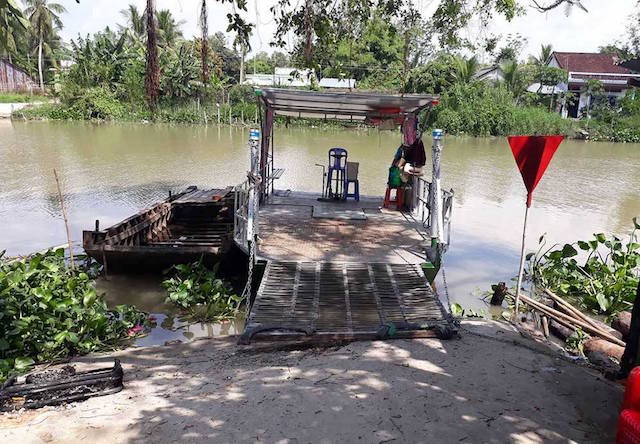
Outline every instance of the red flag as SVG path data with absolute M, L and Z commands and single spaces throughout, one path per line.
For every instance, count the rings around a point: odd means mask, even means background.
M 509 136 L 508 139 L 514 158 L 523 178 L 527 191 L 527 207 L 531 207 L 532 194 L 547 168 L 560 143 L 564 140 L 564 136 L 560 135 L 552 136 Z

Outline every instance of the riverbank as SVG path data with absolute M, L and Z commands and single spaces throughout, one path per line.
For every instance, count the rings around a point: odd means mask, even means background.
M 237 347 L 234 338 L 196 341 L 188 344 L 132 349 L 110 354 L 88 356 L 80 361 L 105 364 L 119 356 L 125 370 L 125 391 L 66 406 L 0 416 L 0 441 L 33 442 L 262 442 L 461 442 L 613 442 L 623 387 L 605 380 L 597 373 L 536 349 L 535 344 L 493 322 L 473 321 L 462 326 L 486 337 L 462 331 L 462 339 L 446 341 L 432 339 L 359 342 L 329 348 L 296 350 L 246 350 Z
M 627 143 L 640 143 L 640 127 L 635 118 L 617 116 L 606 121 L 597 119 L 567 119 L 542 107 L 515 105 L 512 100 L 501 96 L 495 97 L 467 92 L 463 99 L 453 100 L 445 95 L 440 104 L 434 111 L 425 115 L 422 124 L 425 128 L 443 128 L 449 135 L 478 137 L 495 136 L 505 136 L 511 134 L 562 134 L 568 138 Z M 92 121 L 106 121 L 128 123 L 164 123 L 201 125 L 220 124 L 240 126 L 258 125 L 257 107 L 253 100 L 218 104 L 197 101 L 173 105 L 161 104 L 153 112 L 145 106 L 123 102 L 106 93 L 94 91 L 71 104 L 61 103 L 51 103 L 41 106 L 15 109 L 11 117 L 20 120 Z M 278 117 L 280 125 L 299 127 L 338 128 L 363 125 L 359 123 L 317 119 L 300 119 Z

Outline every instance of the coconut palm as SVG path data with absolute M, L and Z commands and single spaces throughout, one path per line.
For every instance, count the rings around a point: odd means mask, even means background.
M 29 26 L 29 22 L 27 21 L 15 0 L 0 0 L 0 50 L 8 55 L 10 62 L 11 60 L 11 54 L 17 50 L 16 40 L 16 36 L 20 33 L 24 32 Z
M 126 25 L 118 25 L 119 29 L 124 32 L 128 32 L 135 42 L 142 42 L 145 36 L 146 28 L 144 12 L 140 12 L 134 4 L 129 4 L 127 8 L 120 11 L 120 13 L 126 20 Z
M 476 55 L 470 58 L 456 57 L 454 63 L 456 71 L 454 75 L 457 83 L 471 83 L 474 79 L 477 72 L 479 68 L 479 64 Z
M 209 47 L 208 24 L 208 12 L 206 2 L 206 0 L 202 0 L 199 19 L 199 23 L 201 30 L 201 79 L 206 88 L 209 80 L 209 72 L 208 59 Z
M 146 65 L 145 88 L 147 101 L 151 109 L 155 108 L 158 95 L 160 80 L 160 72 L 158 60 L 157 31 L 157 25 L 156 21 L 154 0 L 147 0 L 146 12 L 147 48 L 147 60 Z
M 26 0 L 27 7 L 25 12 L 28 17 L 33 33 L 37 40 L 38 54 L 38 69 L 39 75 L 40 87 L 44 92 L 43 63 L 43 51 L 52 52 L 49 43 L 57 38 L 56 34 L 58 29 L 62 29 L 63 25 L 59 15 L 67 11 L 64 6 L 58 3 L 49 2 L 48 0 Z
M 157 12 L 156 16 L 159 36 L 162 44 L 169 47 L 174 46 L 177 40 L 184 37 L 180 28 L 185 22 L 184 20 L 176 21 L 169 9 L 165 9 Z
M 553 53 L 553 48 L 551 44 L 547 45 L 542 44 L 541 46 L 539 55 L 537 57 L 533 56 L 530 60 L 537 66 L 546 66 L 549 62 Z

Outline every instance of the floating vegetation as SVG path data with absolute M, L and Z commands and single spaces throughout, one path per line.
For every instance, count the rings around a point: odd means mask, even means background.
M 146 313 L 130 306 L 120 305 L 111 310 L 96 291 L 92 273 L 90 269 L 73 269 L 66 264 L 63 248 L 36 254 L 26 259 L 6 260 L 0 253 L 0 382 L 15 374 L 25 372 L 36 362 L 42 362 L 114 347 L 126 339 L 144 334 L 150 322 Z
M 573 244 L 566 244 L 560 248 L 557 244 L 545 250 L 545 237 L 541 236 L 539 252 L 528 256 L 529 264 L 529 273 L 536 285 L 551 290 L 557 294 L 567 296 L 574 300 L 584 309 L 600 314 L 612 315 L 618 312 L 630 309 L 635 298 L 640 270 L 640 245 L 637 241 L 637 232 L 640 228 L 637 218 L 633 218 L 633 231 L 625 241 L 615 236 L 607 236 L 602 233 L 595 234 L 593 239 L 579 241 Z
M 175 272 L 172 277 L 164 280 L 162 285 L 168 292 L 166 302 L 182 309 L 185 313 L 184 317 L 187 321 L 202 322 L 211 322 L 235 318 L 243 298 L 234 293 L 231 285 L 218 277 L 219 264 L 215 265 L 211 271 L 200 261 L 190 264 L 182 264 L 174 266 L 169 270 Z

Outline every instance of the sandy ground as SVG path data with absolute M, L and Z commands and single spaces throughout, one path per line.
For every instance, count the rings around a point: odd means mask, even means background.
M 463 331 L 461 339 L 445 341 L 433 339 L 360 342 L 340 347 L 281 351 L 250 351 L 238 348 L 231 339 L 198 341 L 187 344 L 126 350 L 115 354 L 93 356 L 83 361 L 108 363 L 112 356 L 119 356 L 125 366 L 126 387 L 121 393 L 66 406 L 0 416 L 0 442 L 14 443 L 53 442 L 111 443 L 116 442 L 267 442 L 271 443 L 334 442 L 423 442 L 427 443 L 488 442 L 613 442 L 616 420 L 623 391 L 621 386 L 604 380 L 599 373 L 537 350 L 514 333 L 483 321 L 465 327 L 501 340 L 483 338 Z

